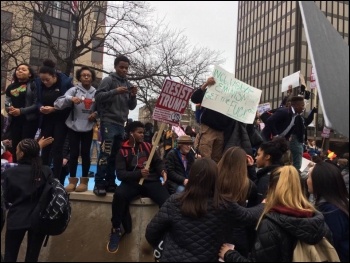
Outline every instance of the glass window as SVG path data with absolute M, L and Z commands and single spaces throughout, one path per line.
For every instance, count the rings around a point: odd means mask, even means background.
M 103 59 L 103 43 L 99 43 L 102 41 L 100 39 L 96 39 L 92 41 L 92 48 L 94 49 L 91 53 L 91 62 L 96 63 L 102 63 Z
M 52 35 L 54 37 L 59 37 L 59 32 L 60 28 L 56 25 L 52 25 L 52 32 L 53 30 Z
M 68 39 L 68 29 L 63 27 L 61 27 L 60 30 L 60 38 L 64 39 Z
M 295 36 L 296 32 L 295 34 L 295 29 L 292 29 L 291 32 L 291 43 L 294 43 L 295 41 Z

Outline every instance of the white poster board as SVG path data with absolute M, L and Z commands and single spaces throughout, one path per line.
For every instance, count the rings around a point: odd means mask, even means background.
M 257 110 L 260 115 L 266 111 L 271 110 L 271 104 L 269 103 L 262 103 L 264 104 L 259 104 Z
M 298 71 L 288 76 L 283 78 L 282 81 L 282 86 L 281 91 L 282 93 L 288 90 L 288 86 L 291 85 L 292 85 L 292 88 L 299 86 L 300 72 L 301 71 Z
M 201 105 L 204 107 L 214 110 L 243 123 L 252 124 L 255 119 L 257 109 L 260 99 L 262 91 L 251 86 L 235 78 L 233 74 L 226 71 L 222 68 L 218 66 L 215 66 L 212 76 L 214 77 L 216 83 L 212 86 L 208 87 Z

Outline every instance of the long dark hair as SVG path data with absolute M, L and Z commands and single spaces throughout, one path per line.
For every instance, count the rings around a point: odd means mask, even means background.
M 23 152 L 23 156 L 19 161 L 19 163 L 30 163 L 32 168 L 31 170 L 32 172 L 32 179 L 33 185 L 39 182 L 43 176 L 42 171 L 42 161 L 40 157 L 40 147 L 38 143 L 38 142 L 33 139 L 22 139 L 24 140 L 20 141 L 18 145 L 19 149 Z
M 181 203 L 181 212 L 183 215 L 195 218 L 199 218 L 207 213 L 207 208 L 208 198 L 213 197 L 215 189 L 216 182 L 218 174 L 217 166 L 215 162 L 209 158 L 202 158 L 196 160 L 191 167 L 189 175 L 189 179 L 184 192 L 180 194 L 179 199 Z
M 316 206 L 319 204 L 322 198 L 328 202 L 334 205 L 344 212 L 349 217 L 349 197 L 343 177 L 340 170 L 336 165 L 326 162 L 321 162 L 316 164 L 311 173 L 313 193 L 316 199 Z

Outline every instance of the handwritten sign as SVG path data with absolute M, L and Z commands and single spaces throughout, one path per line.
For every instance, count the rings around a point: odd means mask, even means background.
M 241 122 L 252 124 L 255 118 L 258 104 L 260 100 L 261 90 L 255 88 L 233 77 L 235 76 L 218 66 L 214 66 L 213 76 L 216 83 L 212 86 L 207 88 L 204 98 L 202 102 L 202 106 L 216 111 Z
M 271 106 L 270 103 L 262 103 L 264 104 L 259 104 L 257 110 L 260 115 L 266 111 L 271 110 Z
M 281 92 L 284 92 L 288 90 L 288 86 L 291 85 L 292 85 L 292 88 L 299 86 L 300 76 L 300 71 L 298 71 L 288 76 L 283 78 L 282 81 L 282 85 Z
M 173 125 L 179 125 L 180 119 L 181 121 L 181 116 L 184 112 L 187 106 L 193 91 L 193 88 L 183 84 L 173 81 L 167 78 L 164 82 L 160 95 L 156 103 L 155 108 L 153 112 L 153 119 L 159 121 Z

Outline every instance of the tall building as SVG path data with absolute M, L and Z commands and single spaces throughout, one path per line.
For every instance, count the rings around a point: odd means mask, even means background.
M 85 10 L 84 17 L 77 27 L 76 16 L 79 6 L 78 1 L 23 1 L 12 6 L 10 1 L 3 1 L 1 12 L 1 42 L 2 46 L 1 59 L 1 89 L 2 93 L 11 82 L 13 70 L 18 63 L 23 62 L 28 63 L 37 71 L 42 64 L 43 60 L 48 58 L 58 62 L 47 45 L 48 39 L 45 35 L 45 31 L 49 31 L 52 43 L 61 58 L 68 58 L 71 51 L 71 45 L 74 40 L 76 30 L 86 30 L 84 41 L 89 39 L 94 24 L 105 25 L 105 13 L 107 1 L 103 1 L 99 2 L 99 6 L 93 7 L 89 10 Z M 103 46 L 97 36 L 105 33 L 104 25 L 97 35 L 94 31 L 94 38 L 88 48 L 100 47 L 91 51 L 83 49 L 85 54 L 74 60 L 72 63 L 89 66 L 99 69 L 103 69 Z M 101 80 L 103 73 L 96 71 L 97 81 Z M 75 71 L 80 67 L 76 67 L 69 73 L 73 76 Z M 47 28 L 43 28 L 40 20 L 45 22 Z M 57 63 L 57 69 L 62 70 L 61 64 Z M 104 11 L 100 8 L 104 5 Z
M 291 74 L 300 70 L 304 76 L 308 87 L 310 87 L 310 76 L 312 65 L 299 7 L 298 1 L 239 1 L 238 18 L 237 45 L 235 77 L 252 86 L 262 90 L 261 103 L 269 102 L 272 108 L 278 107 L 282 100 L 281 83 L 283 78 Z M 349 45 L 348 33 L 349 25 L 349 2 L 345 1 L 314 1 L 343 38 L 345 42 Z M 305 109 L 308 111 L 315 106 L 319 108 L 315 123 L 316 129 L 310 131 L 312 136 L 319 136 L 322 131 L 324 123 L 322 114 L 322 110 L 318 105 L 317 89 L 311 89 L 311 98 Z M 341 136 L 332 134 L 333 138 L 341 138 Z M 299 91 L 295 90 L 295 95 Z

